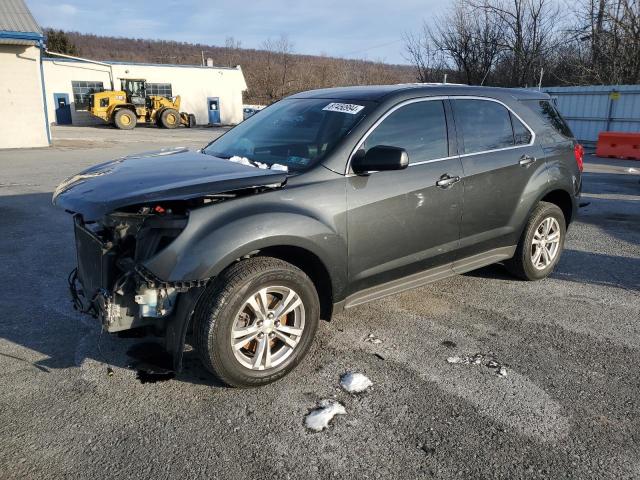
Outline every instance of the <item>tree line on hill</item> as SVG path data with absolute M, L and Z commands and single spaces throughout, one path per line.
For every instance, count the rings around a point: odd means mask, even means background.
M 188 65 L 200 65 L 210 57 L 214 65 L 229 67 L 241 65 L 248 87 L 244 97 L 245 103 L 267 105 L 291 94 L 310 89 L 352 85 L 404 83 L 416 81 L 413 69 L 410 65 L 392 65 L 381 62 L 335 58 L 326 56 L 303 55 L 294 53 L 294 44 L 285 36 L 266 40 L 259 49 L 244 49 L 238 40 L 229 37 L 223 46 L 214 46 L 171 41 L 108 37 L 72 32 L 46 30 L 48 50 L 101 61 L 105 60 Z
M 441 82 L 444 78 L 453 83 L 515 87 L 599 84 L 640 84 L 640 0 L 566 0 L 513 0 L 455 0 L 451 8 L 424 25 L 420 32 L 409 32 L 404 35 L 404 50 L 408 65 L 393 65 L 378 61 L 345 59 L 326 56 L 295 54 L 293 43 L 285 36 L 265 40 L 259 49 L 245 49 L 237 39 L 228 37 L 223 47 L 172 41 L 109 37 L 51 30 L 46 31 L 49 50 L 101 60 L 200 65 L 208 57 L 218 66 L 242 66 L 248 87 L 245 103 L 269 104 L 293 93 L 311 89 L 337 86 L 418 82 Z

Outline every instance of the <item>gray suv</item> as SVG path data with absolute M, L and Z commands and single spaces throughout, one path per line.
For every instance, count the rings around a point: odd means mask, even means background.
M 198 151 L 170 149 L 122 158 L 93 167 L 61 183 L 52 202 L 74 215 L 77 265 L 68 279 L 74 303 L 79 310 L 97 317 L 109 333 L 136 328 L 162 337 L 176 369 L 180 371 L 185 340 L 192 344 L 205 366 L 228 385 L 245 387 L 267 384 L 289 373 L 309 351 L 320 318 L 329 320 L 334 313 L 389 295 L 498 262 L 522 280 L 538 280 L 550 275 L 560 258 L 568 225 L 575 217 L 580 190 L 583 152 L 547 94 L 530 91 L 462 86 L 422 84 L 325 89 L 297 94 L 272 105 Z

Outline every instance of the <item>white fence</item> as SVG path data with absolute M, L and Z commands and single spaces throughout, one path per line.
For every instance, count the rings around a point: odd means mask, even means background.
M 610 86 L 547 87 L 542 89 L 553 98 L 558 108 L 568 123 L 577 139 L 582 143 L 588 145 L 595 145 L 600 131 L 640 132 L 640 85 L 616 85 Z

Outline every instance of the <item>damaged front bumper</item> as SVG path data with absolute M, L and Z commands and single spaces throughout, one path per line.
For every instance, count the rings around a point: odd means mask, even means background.
M 80 215 L 74 215 L 74 222 L 77 256 L 77 266 L 69 278 L 69 288 L 75 308 L 100 320 L 104 329 L 110 333 L 141 327 L 153 327 L 157 334 L 165 330 L 165 324 L 174 312 L 179 295 L 192 288 L 202 286 L 206 281 L 168 283 L 157 278 L 142 265 L 142 261 L 155 253 L 180 232 L 187 220 L 180 222 L 175 219 L 163 219 L 155 225 L 149 225 L 148 218 L 135 215 L 110 217 L 105 223 L 86 225 Z

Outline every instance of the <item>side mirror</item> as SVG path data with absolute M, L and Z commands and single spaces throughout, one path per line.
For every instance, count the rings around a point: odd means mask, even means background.
M 370 148 L 365 154 L 363 150 L 359 150 L 352 159 L 351 164 L 352 170 L 359 175 L 374 171 L 382 171 L 401 170 L 407 168 L 409 161 L 408 154 L 404 149 L 396 147 L 380 145 Z

